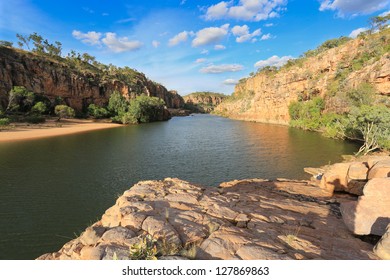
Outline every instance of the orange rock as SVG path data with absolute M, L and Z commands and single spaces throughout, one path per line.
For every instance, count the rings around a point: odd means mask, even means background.
M 386 227 L 390 222 L 390 178 L 374 178 L 366 184 L 363 190 L 364 195 L 359 197 L 358 201 L 346 202 L 341 204 L 341 211 L 343 219 L 348 228 L 354 233 L 360 235 L 366 235 L 370 234 L 381 235 L 385 234 Z
M 377 162 L 370 170 L 368 174 L 368 179 L 390 177 L 390 159 L 386 160 L 382 160 Z

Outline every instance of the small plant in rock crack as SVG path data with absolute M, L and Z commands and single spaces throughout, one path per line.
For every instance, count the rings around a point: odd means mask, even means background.
M 157 244 L 157 240 L 155 240 L 151 235 L 147 235 L 142 238 L 141 237 L 140 242 L 139 242 L 131 246 L 130 251 L 130 259 L 135 260 L 157 260 L 157 256 L 156 258 L 158 252 L 156 242 Z

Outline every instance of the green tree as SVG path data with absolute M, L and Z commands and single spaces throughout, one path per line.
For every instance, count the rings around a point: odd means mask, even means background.
M 377 106 L 361 105 L 363 106 L 353 108 L 348 117 L 348 122 L 346 130 L 348 138 L 362 141 L 363 143 L 357 154 L 366 154 L 381 147 L 390 141 L 390 109 L 384 106 Z
M 89 116 L 90 116 L 97 119 L 105 118 L 109 116 L 110 115 L 109 111 L 108 111 L 104 108 L 98 106 L 94 104 L 90 104 L 88 107 L 88 112 Z
M 35 99 L 35 95 L 33 92 L 29 91 L 23 86 L 14 86 L 10 92 L 9 93 L 8 100 L 8 104 L 6 110 L 6 112 L 14 112 L 19 111 L 26 112 L 30 110 L 33 105 Z
M 129 103 L 127 101 L 118 91 L 114 91 L 111 95 L 109 99 L 108 110 L 115 116 L 121 116 L 125 114 L 127 112 Z
M 158 120 L 160 117 L 165 104 L 163 100 L 159 98 L 155 97 L 150 97 L 145 95 L 141 95 L 136 97 L 135 99 L 131 100 L 128 112 L 134 121 L 138 123 L 144 123 Z
M 75 111 L 71 107 L 64 105 L 57 105 L 54 111 L 57 116 L 58 116 L 58 120 L 56 121 L 60 121 L 62 117 L 63 118 L 71 118 L 75 116 Z
M 17 42 L 19 47 L 22 48 L 24 47 L 22 46 L 26 46 L 27 49 L 30 50 L 30 48 L 29 44 L 31 39 L 30 36 L 23 35 L 19 34 L 16 34 L 16 38 L 17 37 L 19 41 Z
M 37 102 L 32 108 L 31 111 L 34 113 L 40 114 L 44 114 L 47 110 L 47 107 L 45 103 L 41 101 Z
M 1 40 L 0 41 L 0 46 L 8 47 L 12 47 L 13 45 L 13 43 L 9 41 Z

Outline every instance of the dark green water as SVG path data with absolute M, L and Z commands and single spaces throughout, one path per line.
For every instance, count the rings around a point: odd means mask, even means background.
M 317 166 L 341 160 L 341 154 L 349 154 L 357 150 L 357 145 L 325 138 L 316 133 L 312 133 L 279 126 L 237 121 L 206 115 L 197 115 L 193 117 L 174 118 L 170 121 L 117 128 L 60 137 L 13 143 L 0 143 L 0 259 L 33 259 L 44 253 L 56 251 L 65 243 L 81 232 L 85 227 L 99 219 L 106 209 L 115 203 L 116 197 L 138 181 L 174 177 L 209 186 L 215 186 L 224 181 L 247 178 L 307 178 L 303 172 L 303 168 L 309 166 Z

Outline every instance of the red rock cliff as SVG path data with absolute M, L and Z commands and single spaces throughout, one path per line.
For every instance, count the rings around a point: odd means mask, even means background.
M 113 78 L 103 78 L 102 75 L 86 71 L 78 71 L 69 67 L 67 64 L 53 59 L 40 56 L 27 52 L 10 48 L 0 47 L 0 103 L 4 108 L 8 101 L 7 95 L 13 86 L 24 86 L 29 90 L 39 94 L 43 94 L 53 101 L 56 97 L 61 97 L 67 104 L 78 111 L 85 109 L 89 104 L 93 103 L 99 105 L 103 105 L 107 103 L 110 96 L 114 91 L 118 91 L 126 97 L 131 98 L 137 95 L 144 94 L 158 97 L 164 100 L 168 108 L 180 108 L 184 103 L 182 97 L 173 91 L 169 91 L 163 86 L 147 79 L 142 73 L 137 73 L 136 78 L 130 82 L 126 82 Z

